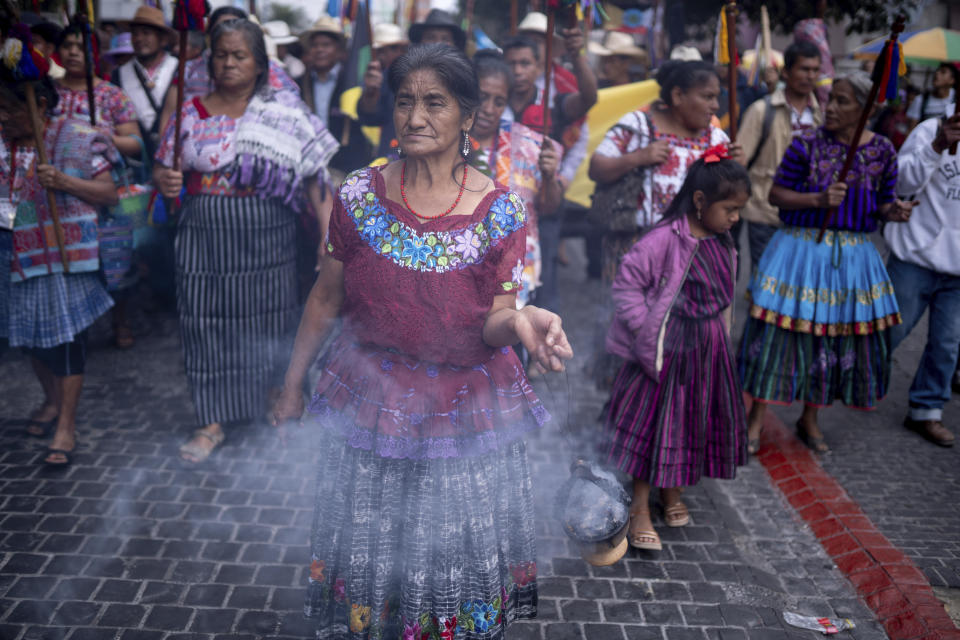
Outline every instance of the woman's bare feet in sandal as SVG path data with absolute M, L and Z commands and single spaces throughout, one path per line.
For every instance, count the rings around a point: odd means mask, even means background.
M 760 446 L 760 439 L 763 427 L 763 421 L 766 411 L 767 404 L 755 400 L 749 413 L 748 420 L 748 432 L 747 449 L 749 455 L 755 455 L 759 452 Z
M 206 460 L 210 455 L 225 439 L 225 435 L 219 423 L 212 423 L 194 432 L 191 440 L 180 447 L 180 457 L 184 460 L 196 464 L 200 463 Z
M 631 547 L 643 550 L 647 550 L 658 551 L 662 549 L 662 544 L 659 536 L 653 526 L 649 508 L 644 509 L 635 509 L 630 512 L 630 519 L 628 531 L 628 541 Z
M 677 487 L 661 489 L 661 499 L 663 506 L 665 523 L 670 527 L 680 527 L 688 525 L 691 520 L 689 512 L 686 505 L 682 500 L 682 488 Z

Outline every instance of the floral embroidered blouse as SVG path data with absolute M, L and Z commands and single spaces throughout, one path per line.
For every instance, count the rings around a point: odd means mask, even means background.
M 689 168 L 710 147 L 729 140 L 722 129 L 711 125 L 696 138 L 685 138 L 658 131 L 650 117 L 637 110 L 623 116 L 607 133 L 594 153 L 607 157 L 619 157 L 638 150 L 657 140 L 667 140 L 670 144 L 670 155 L 663 163 L 647 168 L 644 172 L 645 187 L 639 194 L 637 221 L 639 227 L 647 227 L 657 222 L 682 186 Z
M 522 287 L 518 293 L 518 308 L 529 302 L 530 294 L 539 286 L 542 267 L 538 228 L 538 212 L 536 208 L 536 201 L 542 181 L 539 165 L 539 156 L 543 138 L 541 134 L 519 123 L 502 120 L 492 147 L 474 149 L 479 170 L 508 188 L 522 199 L 527 213 L 526 248 L 522 278 Z M 563 149 L 558 142 L 552 141 L 555 149 Z
M 842 230 L 872 232 L 877 230 L 878 224 L 875 214 L 879 206 L 894 201 L 898 172 L 897 151 L 887 138 L 874 134 L 871 139 L 857 148 L 851 168 L 846 178 L 848 192 L 832 221 L 831 228 Z M 774 178 L 774 184 L 802 193 L 821 192 L 826 190 L 837 178 L 845 160 L 848 148 L 831 133 L 822 127 L 806 130 L 797 135 L 786 151 Z M 819 227 L 829 210 L 812 207 L 801 209 L 780 211 L 780 219 L 788 226 Z
M 347 176 L 335 201 L 328 236 L 329 254 L 343 263 L 344 299 L 341 310 L 344 330 L 327 353 L 310 410 L 325 426 L 340 431 L 352 446 L 371 450 L 390 458 L 436 458 L 475 455 L 496 449 L 547 420 L 546 412 L 532 391 L 513 348 L 492 348 L 483 341 L 482 328 L 495 296 L 521 287 L 525 242 L 526 213 L 521 199 L 501 186 L 486 196 L 471 215 L 449 216 L 423 223 L 404 207 L 388 199 L 380 170 L 366 167 Z
M 215 195 L 241 197 L 277 198 L 296 207 L 303 205 L 305 180 L 313 177 L 324 178 L 327 164 L 340 145 L 316 118 L 309 115 L 301 108 L 299 99 L 287 93 L 270 92 L 251 99 L 243 115 L 236 119 L 223 115 L 211 115 L 205 108 L 200 98 L 195 97 L 183 106 L 181 136 L 181 166 L 186 174 L 186 188 L 190 195 Z M 156 154 L 156 161 L 165 166 L 173 166 L 175 119 L 171 117 Z
M 112 135 L 117 125 L 130 122 L 137 122 L 137 114 L 133 103 L 123 90 L 106 81 L 101 81 L 94 84 L 94 101 L 96 112 L 96 128 L 106 128 Z M 86 90 L 73 90 L 57 82 L 56 87 L 59 98 L 58 104 L 52 113 L 52 120 L 69 117 L 80 119 L 90 125 L 89 102 Z

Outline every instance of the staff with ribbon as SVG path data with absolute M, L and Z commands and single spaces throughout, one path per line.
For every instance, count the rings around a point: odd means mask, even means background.
M 715 46 L 715 59 L 718 64 L 728 65 L 728 95 L 729 137 L 731 142 L 735 142 L 737 135 L 737 67 L 739 63 L 739 58 L 736 45 L 736 19 L 739 12 L 735 1 L 724 6 L 719 16 L 717 34 Z
M 898 37 L 905 27 L 905 17 L 899 16 L 894 24 L 889 37 L 875 65 L 872 86 L 861 112 L 857 126 L 849 144 L 844 163 L 836 179 L 836 183 L 843 183 L 853 164 L 860 141 L 872 110 L 875 103 L 895 99 L 899 96 L 898 89 L 898 77 L 906 74 L 906 67 Z M 837 206 L 829 210 L 820 227 L 817 242 L 822 242 L 826 231 L 832 223 L 837 213 Z
M 175 0 L 173 26 L 179 33 L 177 84 L 175 115 L 175 127 L 173 167 L 176 172 L 180 170 L 182 142 L 181 138 L 182 118 L 182 110 L 184 99 L 184 84 L 185 66 L 187 57 L 188 31 L 204 31 L 204 21 L 209 12 L 209 4 L 204 0 Z

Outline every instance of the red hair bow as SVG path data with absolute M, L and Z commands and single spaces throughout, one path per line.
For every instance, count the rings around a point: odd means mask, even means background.
M 702 156 L 705 164 L 708 164 L 718 162 L 722 160 L 728 160 L 732 159 L 728 146 L 724 143 L 720 143 L 707 149 Z

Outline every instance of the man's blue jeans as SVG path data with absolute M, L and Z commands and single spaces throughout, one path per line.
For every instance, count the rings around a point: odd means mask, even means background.
M 910 418 L 914 420 L 942 420 L 942 408 L 951 396 L 951 379 L 956 368 L 960 341 L 960 277 L 937 272 L 899 259 L 891 254 L 887 268 L 896 296 L 903 322 L 891 329 L 891 352 L 903 341 L 920 319 L 928 306 L 930 311 L 927 342 L 909 392 Z

